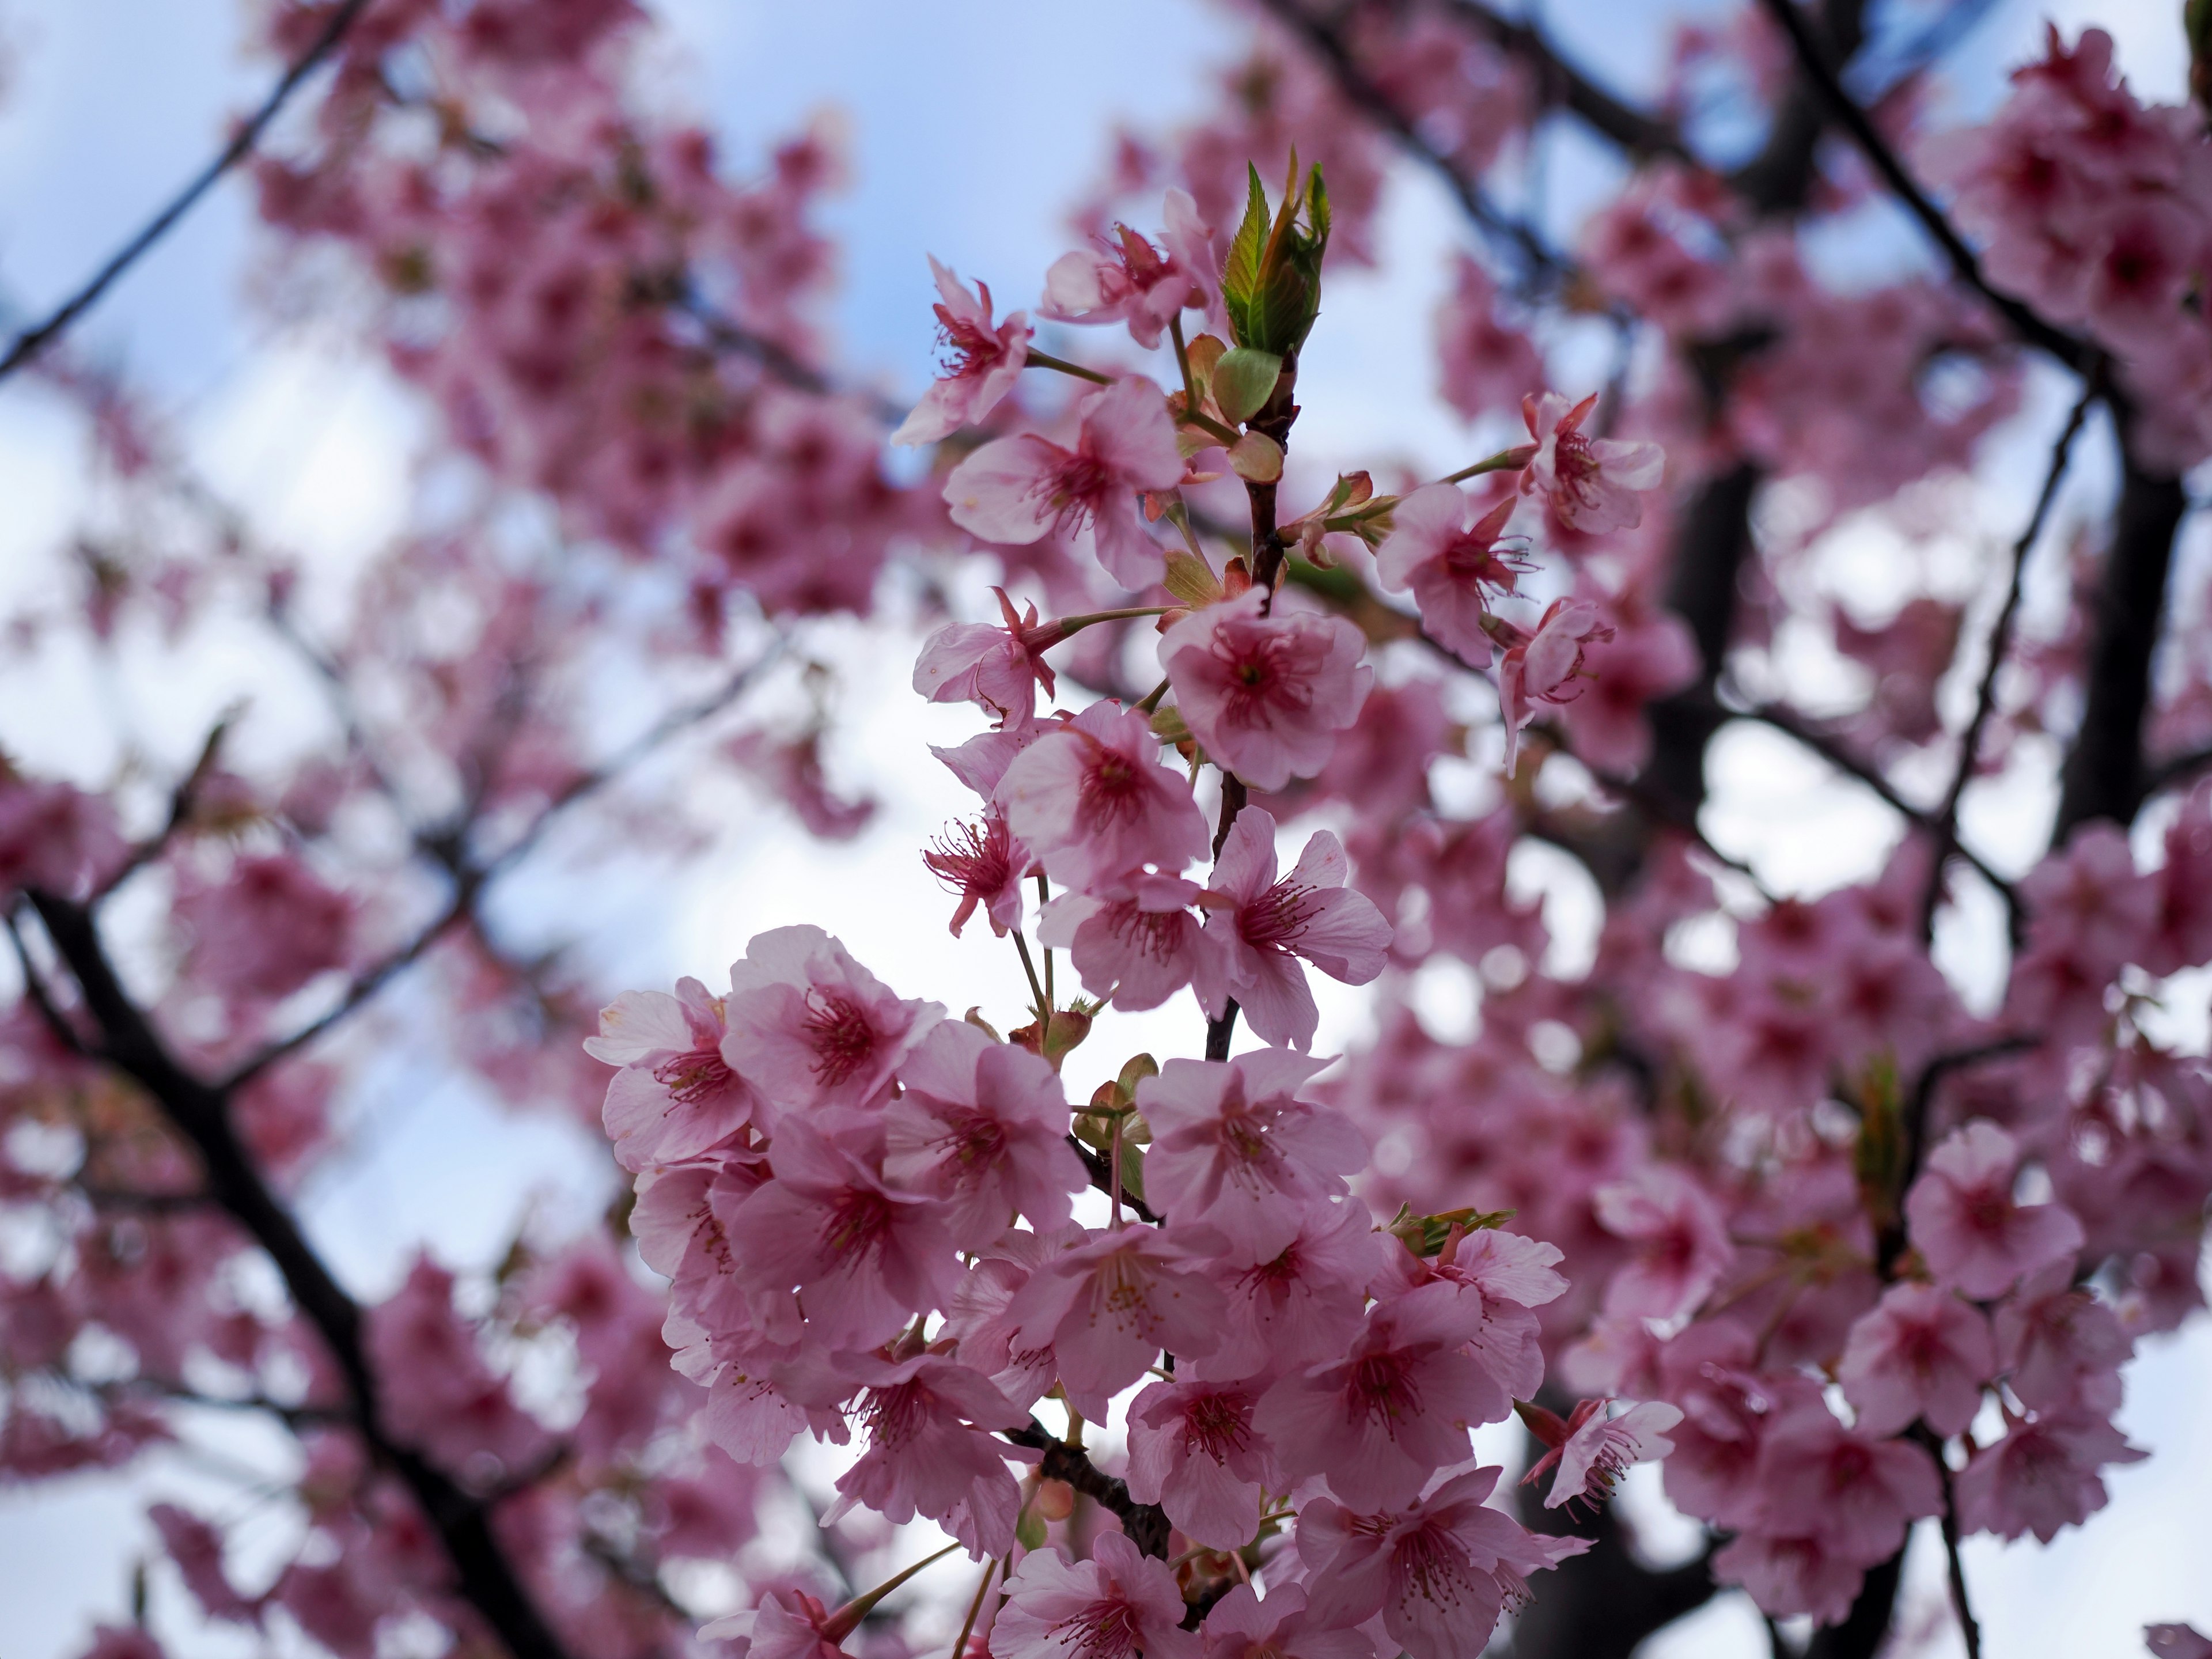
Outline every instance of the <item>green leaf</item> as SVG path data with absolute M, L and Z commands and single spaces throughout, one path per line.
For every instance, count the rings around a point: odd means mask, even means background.
M 1033 1552 L 1043 1548 L 1048 1540 L 1047 1523 L 1032 1508 L 1025 1507 L 1018 1520 L 1016 1531 L 1018 1540 L 1025 1550 Z
M 1191 733 L 1178 709 L 1173 705 L 1166 705 L 1156 710 L 1151 718 L 1151 729 L 1163 743 L 1177 744 L 1189 738 Z
M 1229 251 L 1223 272 L 1224 301 L 1231 325 L 1232 337 L 1241 342 L 1246 333 L 1242 321 L 1249 313 L 1258 289 L 1262 251 L 1267 238 L 1269 218 L 1265 193 L 1255 168 L 1248 164 L 1249 190 L 1247 211 Z
M 1273 353 L 1241 345 L 1224 354 L 1214 368 L 1212 380 L 1213 398 L 1225 421 L 1240 425 L 1263 407 L 1273 392 L 1282 369 L 1282 357 Z
M 1115 1081 L 1125 1094 L 1133 1098 L 1138 1085 L 1146 1079 L 1158 1076 L 1160 1068 L 1152 1054 L 1141 1052 L 1126 1062 Z

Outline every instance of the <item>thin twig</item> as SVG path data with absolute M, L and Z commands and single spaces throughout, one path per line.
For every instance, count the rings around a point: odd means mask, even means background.
M 2057 328 L 2017 299 L 1990 286 L 1975 254 L 1910 174 L 1862 107 L 1844 88 L 1794 0 L 1759 0 L 1763 9 L 1787 34 L 1801 69 L 1880 175 L 1944 253 L 1958 276 L 1986 301 L 2023 340 L 2048 352 L 2069 367 L 2086 372 L 2102 354 L 2094 346 Z
M 1974 710 L 1960 742 L 1953 776 L 1933 823 L 1934 852 L 1919 917 L 1923 942 L 1932 937 L 1934 915 L 1943 889 L 1946 864 L 1957 848 L 1957 817 L 1962 796 L 1975 771 L 1982 733 L 1995 708 L 1997 677 L 2008 657 L 2028 553 L 2039 536 L 2067 467 L 2071 447 L 2101 386 L 2101 375 L 2089 375 L 2053 448 L 2045 477 L 2029 520 L 2012 548 L 2007 591 L 1991 633 Z
M 94 276 L 43 321 L 19 335 L 0 362 L 0 380 L 33 359 L 103 296 L 108 289 L 173 228 L 215 184 L 252 151 L 264 131 L 309 74 L 337 46 L 368 3 L 368 0 L 343 0 L 320 33 L 274 87 L 264 102 L 220 153 Z

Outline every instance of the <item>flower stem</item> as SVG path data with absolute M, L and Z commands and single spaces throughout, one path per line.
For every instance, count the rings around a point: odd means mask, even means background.
M 1183 386 L 1186 399 L 1186 411 L 1198 412 L 1200 404 L 1179 313 L 1170 319 L 1169 329 Z
M 1048 1009 L 1056 1006 L 1056 997 L 1054 981 L 1054 953 L 1048 946 L 1044 949 L 1043 993 Z M 1036 878 L 1040 910 L 1049 902 L 1051 896 L 1048 877 L 1041 871 Z
M 1052 1005 L 1040 981 L 1024 937 L 1018 927 L 1012 935 L 1029 981 L 1042 1033 L 1048 1036 L 1048 1024 Z
M 951 1659 L 963 1659 L 969 1640 L 979 1617 L 981 1609 L 994 1574 L 1002 1564 L 998 1559 L 987 1561 L 985 1572 L 977 1588 L 951 1651 Z
M 1177 606 L 1152 606 L 1149 607 L 1132 607 L 1082 614 L 1056 619 L 1056 625 L 1064 639 L 1089 626 L 1109 622 L 1158 617 Z
M 1170 684 L 1170 680 L 1165 677 L 1136 705 L 1136 708 L 1149 714 L 1156 711 Z
M 1534 446 L 1524 445 L 1509 448 L 1447 476 L 1441 482 L 1455 484 L 1480 475 L 1500 471 L 1517 471 L 1526 466 L 1534 455 Z
M 1112 384 L 1112 377 L 1031 348 L 1027 353 L 1024 367 L 1046 368 L 1099 385 Z

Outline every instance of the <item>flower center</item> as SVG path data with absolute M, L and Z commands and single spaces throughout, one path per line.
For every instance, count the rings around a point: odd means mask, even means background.
M 807 994 L 807 1012 L 803 1022 L 806 1040 L 817 1055 L 811 1070 L 818 1082 L 834 1087 L 846 1082 L 866 1062 L 876 1045 L 877 1035 L 864 1008 L 846 994 L 817 988 Z
M 716 1049 L 702 1048 L 668 1060 L 655 1067 L 653 1074 L 656 1082 L 668 1091 L 676 1104 L 691 1105 L 729 1087 L 734 1076 Z

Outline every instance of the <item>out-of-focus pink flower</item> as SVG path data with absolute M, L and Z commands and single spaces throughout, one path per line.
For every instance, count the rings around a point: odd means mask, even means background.
M 2046 1414 L 2032 1422 L 2010 1420 L 2005 1437 L 1979 1449 L 1954 1481 L 1959 1522 L 1962 1532 L 1988 1531 L 2010 1540 L 2031 1532 L 2045 1545 L 2065 1526 L 2079 1524 L 2109 1501 L 2099 1469 L 2108 1464 L 2141 1462 L 2148 1454 L 2132 1446 L 2105 1416 L 2075 1407 Z
M 2082 1228 L 2071 1212 L 2057 1204 L 2019 1205 L 2012 1194 L 2020 1158 L 2014 1137 L 1993 1123 L 1978 1119 L 1957 1130 L 1929 1154 L 1924 1170 L 1906 1196 L 1905 1209 L 1910 1236 L 1937 1282 L 1977 1297 L 1993 1297 L 2008 1290 L 2024 1275 L 2071 1255 L 2083 1245 Z
M 1060 1380 L 1089 1417 L 1103 1419 L 1105 1400 L 1139 1379 L 1162 1351 L 1201 1358 L 1218 1346 L 1225 1299 L 1218 1288 L 1166 1237 L 1151 1227 L 1133 1226 L 1092 1232 L 1084 1243 L 1052 1256 L 1034 1272 L 1008 1310 L 1018 1325 L 1023 1346 L 1051 1346 L 1058 1358 Z
M 1101 237 L 1096 248 L 1068 252 L 1054 261 L 1046 274 L 1046 297 L 1039 314 L 1056 321 L 1090 325 L 1125 321 L 1135 343 L 1148 350 L 1158 346 L 1163 328 L 1185 307 L 1208 309 L 1218 306 L 1218 279 L 1211 229 L 1200 220 L 1193 198 L 1184 191 L 1171 188 L 1165 196 L 1164 252 L 1126 225 L 1116 224 L 1113 238 Z
M 2089 1291 L 2072 1286 L 2070 1262 L 2061 1261 L 2031 1275 L 1994 1311 L 1996 1352 L 2012 1393 L 2032 1411 L 2045 1413 L 2075 1405 L 2106 1414 L 2118 1408 L 2122 1396 L 2118 1368 L 2133 1347 L 2115 1311 Z
M 1231 996 L 1238 1001 L 1253 1031 L 1267 1042 L 1307 1048 L 1318 1025 L 1318 1010 L 1299 962 L 1302 958 L 1342 982 L 1364 985 L 1380 975 L 1394 931 L 1369 898 L 1346 885 L 1350 863 L 1333 831 L 1315 832 L 1290 874 L 1278 881 L 1273 817 L 1255 805 L 1237 813 L 1200 901 L 1208 911 L 1206 932 L 1219 951 L 1200 960 L 1195 983 L 1210 1014 L 1218 1017 Z
M 1537 451 L 1521 477 L 1522 494 L 1542 494 L 1562 524 L 1589 535 L 1634 526 L 1641 521 L 1639 492 L 1655 488 L 1661 483 L 1665 457 L 1657 444 L 1588 438 L 1580 429 L 1599 399 L 1595 393 L 1571 405 L 1564 395 L 1549 392 L 1524 398 L 1522 413 Z
M 1279 791 L 1294 777 L 1311 777 L 1325 768 L 1340 732 L 1353 724 L 1372 683 L 1374 671 L 1363 661 L 1365 641 L 1358 627 L 1344 618 L 1312 613 L 1261 614 L 1266 594 L 1254 587 L 1236 597 L 1190 611 L 1163 635 L 1158 653 L 1182 718 L 1212 758 L 1256 788 Z
M 761 933 L 748 944 L 746 958 L 732 967 L 721 1055 L 773 1108 L 769 1130 L 787 1113 L 874 1105 L 884 1098 L 899 1061 L 943 1015 L 941 1004 L 900 1000 L 848 953 L 841 943 L 814 926 L 799 924 Z
M 1510 496 L 1476 519 L 1474 500 L 1453 483 L 1432 483 L 1411 492 L 1392 512 L 1392 530 L 1375 551 L 1377 573 L 1385 587 L 1412 591 L 1427 632 L 1475 668 L 1489 665 L 1493 643 L 1486 627 L 1493 599 L 1514 592 L 1518 574 L 1531 567 L 1498 543 L 1516 503 Z
M 603 1118 L 618 1163 L 631 1171 L 692 1158 L 744 1127 L 760 1109 L 755 1091 L 722 1058 L 724 1000 L 709 994 L 701 981 L 687 977 L 678 981 L 676 994 L 626 991 L 600 1013 L 599 1032 L 582 1045 L 593 1058 L 621 1068 L 609 1083 Z
M 1437 306 L 1435 319 L 1441 389 L 1448 403 L 1471 421 L 1490 411 L 1514 407 L 1531 386 L 1541 383 L 1542 362 L 1527 333 L 1500 320 L 1497 312 L 1498 288 L 1487 271 L 1464 253 L 1455 258 L 1454 289 Z
M 912 681 L 916 692 L 933 702 L 973 702 L 992 714 L 999 726 L 1025 723 L 1035 715 L 1035 691 L 1040 685 L 1048 698 L 1055 693 L 1056 676 L 1042 653 L 1067 636 L 1058 622 L 1040 623 L 1035 605 L 1018 613 L 1003 588 L 994 587 L 1002 612 L 1002 624 L 951 623 L 932 635 L 917 660 Z
M 1816 1534 L 1838 1555 L 1863 1567 L 1886 1559 L 1901 1547 L 1910 1522 L 1938 1513 L 1944 1502 L 1941 1480 L 1933 1461 L 1921 1446 L 1900 1440 L 1878 1438 L 1844 1428 L 1823 1407 L 1808 1407 L 1774 1426 L 1761 1440 L 1758 1476 L 1766 1504 L 1765 1525 L 1782 1534 L 1802 1529 Z
M 1091 890 L 1064 893 L 1049 902 L 1039 918 L 1038 939 L 1045 945 L 1066 948 L 1088 993 L 1110 1000 L 1117 1009 L 1133 1012 L 1157 1007 L 1200 973 L 1204 955 L 1218 948 L 1191 908 L 1201 891 L 1195 884 L 1178 877 L 1139 875 L 1123 881 L 1096 885 Z
M 0 765 L 0 896 L 25 887 L 38 887 L 66 897 L 76 897 L 123 857 L 125 849 L 108 801 L 63 783 L 26 778 Z
M 1865 1565 L 1839 1555 L 1823 1538 L 1808 1531 L 1786 1536 L 1759 1532 L 1742 1532 L 1715 1554 L 1711 1568 L 1717 1582 L 1742 1587 L 1763 1611 L 1777 1618 L 1809 1614 L 1818 1625 L 1838 1625 L 1846 1620 L 1863 1582 Z
M 548 1440 L 546 1431 L 514 1403 L 505 1380 L 492 1371 L 479 1350 L 474 1331 L 453 1307 L 453 1275 L 422 1255 L 397 1292 L 368 1312 L 363 1346 L 374 1371 L 384 1384 L 380 1399 L 380 1425 L 396 1441 L 418 1448 L 453 1472 L 482 1476 L 487 1460 L 496 1473 L 517 1474 L 542 1455 Z
M 1425 1498 L 1389 1513 L 1358 1513 L 1326 1498 L 1312 1498 L 1299 1513 L 1296 1538 L 1306 1570 L 1310 1613 L 1326 1624 L 1358 1624 L 1381 1613 L 1383 1630 L 1413 1659 L 1480 1659 L 1502 1611 L 1527 1604 L 1528 1577 L 1588 1549 L 1587 1540 L 1531 1534 L 1507 1515 L 1485 1503 L 1502 1471 L 1492 1466 L 1453 1477 Z
M 1198 1638 L 1181 1628 L 1185 1606 L 1180 1589 L 1164 1563 L 1144 1557 L 1124 1534 L 1109 1531 L 1095 1538 L 1091 1559 L 1073 1564 L 1051 1547 L 1030 1553 L 1006 1581 L 1007 1600 L 998 1613 L 988 1639 L 994 1659 L 1198 1659 Z
M 185 894 L 174 907 L 191 935 L 190 969 L 198 980 L 233 996 L 272 999 L 286 996 L 318 974 L 343 963 L 349 952 L 354 918 L 353 901 L 325 884 L 301 860 L 288 853 L 240 859 L 222 882 Z
M 1022 887 L 1033 861 L 1026 848 L 1013 838 L 1002 811 L 993 805 L 975 823 L 962 823 L 936 840 L 922 855 L 925 866 L 960 898 L 949 926 L 956 938 L 980 904 L 995 937 L 1021 926 L 1024 902 Z
M 1592 1200 L 1597 1218 L 1608 1231 L 1636 1246 L 1636 1257 L 1615 1274 L 1607 1289 L 1607 1311 L 1669 1319 L 1700 1303 L 1735 1259 L 1735 1252 L 1718 1209 L 1692 1179 L 1672 1166 L 1656 1165 L 1640 1170 L 1627 1180 L 1599 1188 Z
M 1291 1477 L 1322 1474 L 1346 1504 L 1365 1511 L 1410 1504 L 1433 1472 L 1468 1460 L 1469 1425 L 1501 1417 L 1509 1407 L 1504 1390 L 1463 1348 L 1468 1331 L 1451 1299 L 1424 1291 L 1374 1306 L 1346 1356 L 1282 1379 L 1264 1395 L 1255 1420 Z
M 1170 415 L 1158 388 L 1143 377 L 1127 377 L 1085 397 L 1078 403 L 1079 435 L 1072 449 L 1032 433 L 992 441 L 963 460 L 947 477 L 943 494 L 954 523 L 986 540 L 1015 545 L 1028 545 L 1054 532 L 1074 538 L 1080 550 L 1093 553 L 1114 580 L 1133 591 L 1157 583 L 1165 572 L 1164 557 L 1139 520 L 1136 498 L 1139 492 L 1172 490 L 1186 471 Z
M 1069 1218 L 1069 1194 L 1088 1184 L 1085 1173 L 1066 1140 L 1068 1109 L 1059 1077 L 1044 1060 L 1029 1051 L 995 1041 L 970 1024 L 945 1021 L 934 1028 L 901 1067 L 902 1095 L 884 1110 L 885 1175 L 905 1188 L 933 1195 L 945 1206 L 944 1221 L 962 1249 L 980 1249 L 1005 1231 L 1010 1216 L 1019 1212 L 1042 1232 L 1064 1224 Z
M 843 1368 L 851 1379 L 866 1386 L 858 1415 L 871 1432 L 867 1450 L 836 1484 L 842 1497 L 825 1525 L 861 1503 L 895 1525 L 909 1522 L 918 1514 L 935 1522 L 978 1559 L 1002 1554 L 1012 1547 L 1021 1494 L 1004 1461 L 1005 1446 L 988 1431 L 1024 1426 L 1030 1417 L 977 1372 L 951 1360 L 925 1353 L 895 1362 L 868 1357 L 848 1362 Z
M 982 418 L 1012 389 L 1024 367 L 1032 331 L 1023 312 L 1017 312 L 994 325 L 988 287 L 980 283 L 972 296 L 952 272 L 933 258 L 929 261 L 941 298 L 934 308 L 939 325 L 939 337 L 947 351 L 946 374 L 934 382 L 891 438 L 893 443 L 916 445 L 935 442 Z
M 2157 1659 L 2212 1659 L 2212 1641 L 2189 1625 L 2169 1623 L 2146 1626 L 2144 1631 L 2146 1648 Z
M 1302 1218 L 1297 1237 L 1277 1256 L 1220 1276 L 1229 1299 L 1219 1350 L 1189 1369 L 1197 1374 L 1240 1379 L 1271 1370 L 1293 1370 L 1343 1353 L 1362 1327 L 1367 1291 L 1384 1258 L 1364 1206 L 1354 1201 L 1309 1209 Z
M 1375 1644 L 1363 1631 L 1326 1625 L 1310 1614 L 1304 1585 L 1273 1584 L 1263 1602 L 1249 1583 L 1238 1583 L 1212 1607 L 1200 1630 L 1206 1659 L 1376 1659 Z
M 1579 694 L 1565 702 L 1560 716 L 1575 756 L 1591 767 L 1627 773 L 1640 768 L 1649 757 L 1652 738 L 1644 710 L 1649 703 L 1694 683 L 1701 670 L 1700 658 L 1686 625 L 1671 611 L 1653 611 L 1617 617 L 1613 637 L 1602 655 L 1602 671 L 1576 684 Z
M 1271 1048 L 1223 1062 L 1170 1059 L 1160 1073 L 1139 1083 L 1135 1098 L 1154 1137 L 1145 1165 L 1149 1201 L 1173 1223 L 1207 1224 L 1221 1232 L 1231 1246 L 1224 1258 L 1240 1267 L 1273 1261 L 1296 1240 L 1307 1211 L 1345 1189 L 1344 1178 L 1364 1166 L 1367 1149 L 1364 1136 L 1336 1109 L 1299 1098 L 1307 1080 L 1329 1063 Z
M 241 1595 L 228 1578 L 223 1562 L 223 1544 L 221 1534 L 205 1520 L 169 1503 L 158 1503 L 149 1507 L 148 1516 L 161 1534 L 163 1544 L 194 1598 L 210 1619 L 258 1625 L 261 1618 L 258 1604 Z
M 1206 849 L 1206 825 L 1186 778 L 1158 761 L 1159 744 L 1144 713 L 1102 700 L 1036 738 L 1009 763 L 998 791 L 1013 834 L 1039 857 L 1054 879 L 1080 889 L 1121 878 L 1151 865 L 1173 875 Z
M 748 1294 L 756 1305 L 787 1304 L 795 1290 L 810 1331 L 827 1349 L 864 1349 L 890 1340 L 919 1312 L 948 1306 L 959 1280 L 959 1266 L 939 1200 L 890 1188 L 850 1147 L 819 1133 L 808 1120 L 793 1117 L 779 1127 L 772 1148 L 774 1177 L 743 1200 L 727 1223 L 731 1245 L 744 1265 Z
M 848 1623 L 811 1595 L 792 1589 L 772 1589 L 764 1594 L 755 1607 L 714 1620 L 702 1627 L 699 1635 L 708 1639 L 745 1642 L 745 1659 L 848 1659 L 842 1644 L 851 1630 Z
M 1262 1490 L 1279 1491 L 1284 1484 L 1270 1447 L 1252 1425 L 1257 1390 L 1244 1382 L 1175 1382 L 1152 1383 L 1138 1395 L 1128 1409 L 1128 1484 L 1131 1495 L 1140 1502 L 1159 1504 L 1176 1527 L 1194 1542 L 1218 1549 L 1238 1549 L 1251 1541 L 1258 1528 Z
M 1919 1418 L 1940 1436 L 1952 1436 L 1965 1431 L 1980 1406 L 1983 1385 L 1995 1374 L 1996 1358 L 1988 1322 L 1981 1312 L 1950 1292 L 1924 1285 L 1899 1285 L 1886 1291 L 1880 1304 L 1856 1322 L 1836 1373 L 1857 1415 L 1857 1426 L 1871 1435 L 1893 1435 Z
M 1633 1463 L 1671 1453 L 1674 1446 L 1666 1433 L 1683 1419 L 1680 1407 L 1662 1402 L 1637 1403 L 1617 1418 L 1607 1416 L 1605 1399 L 1581 1401 L 1565 1421 L 1541 1407 L 1520 1406 L 1521 1419 L 1549 1449 L 1523 1475 L 1523 1484 L 1532 1484 L 1546 1472 L 1557 1469 L 1545 1507 L 1558 1508 L 1580 1501 L 1595 1504 L 1604 1501 Z
M 1515 771 L 1519 732 L 1534 719 L 1536 703 L 1565 704 L 1582 696 L 1585 653 L 1589 645 L 1611 640 L 1614 630 L 1602 622 L 1597 607 L 1589 601 L 1562 599 L 1553 601 L 1544 612 L 1534 634 L 1513 639 L 1498 665 L 1498 683 L 1505 738 L 1504 766 L 1509 776 Z

